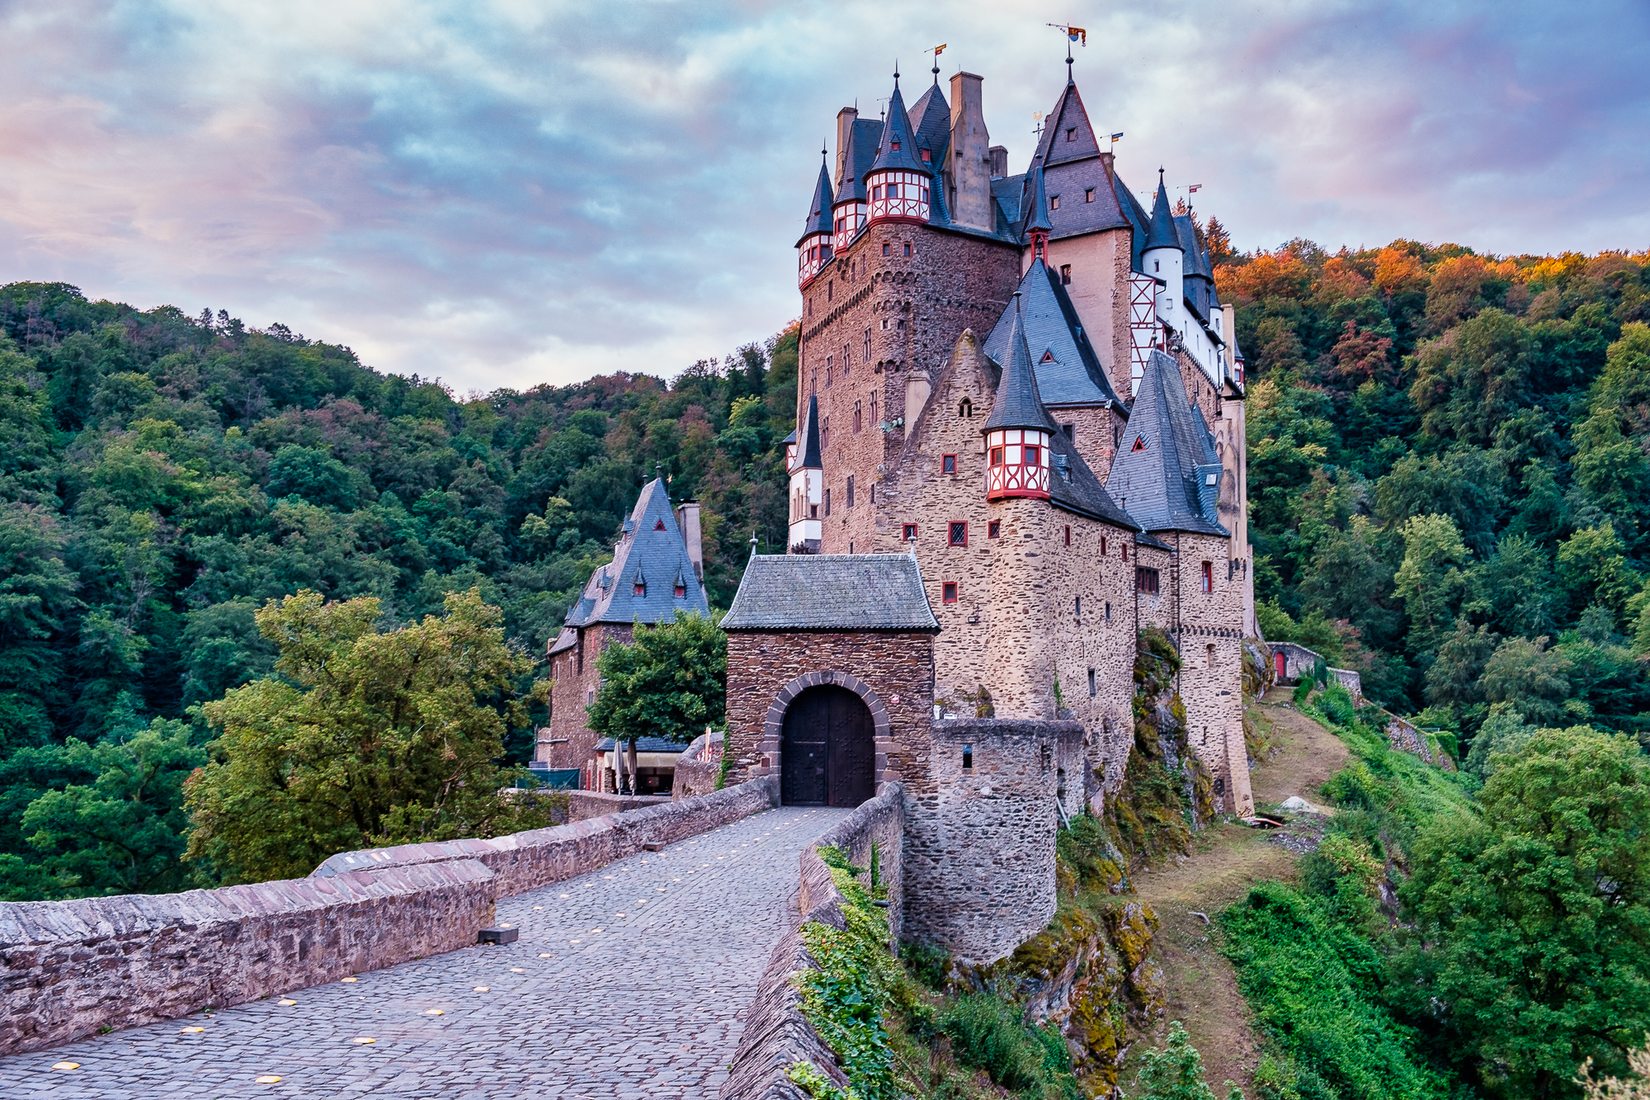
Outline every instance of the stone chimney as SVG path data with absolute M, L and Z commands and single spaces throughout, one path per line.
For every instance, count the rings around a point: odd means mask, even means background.
M 700 511 L 700 505 L 695 501 L 684 501 L 676 505 L 675 509 L 678 525 L 682 533 L 687 551 L 696 576 L 702 583 L 703 573 L 702 533 Z
M 836 148 L 836 166 L 834 178 L 834 187 L 839 193 L 846 174 L 846 159 L 849 137 L 854 124 L 858 117 L 857 107 L 844 107 L 838 112 L 837 119 Z
M 950 197 L 951 217 L 957 224 L 985 230 L 995 229 L 990 184 L 992 166 L 988 132 L 983 118 L 982 77 L 960 71 L 951 77 L 951 137 L 950 142 L 952 193 Z
M 990 169 L 990 175 L 992 179 L 1005 178 L 1008 174 L 1008 152 L 1006 147 L 998 145 L 989 147 Z

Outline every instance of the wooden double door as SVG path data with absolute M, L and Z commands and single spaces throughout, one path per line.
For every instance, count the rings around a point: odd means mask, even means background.
M 851 691 L 835 686 L 816 686 L 801 693 L 791 702 L 784 719 L 781 747 L 781 800 L 786 805 L 821 805 L 852 808 L 873 797 L 875 784 L 875 737 L 873 717 L 863 701 Z

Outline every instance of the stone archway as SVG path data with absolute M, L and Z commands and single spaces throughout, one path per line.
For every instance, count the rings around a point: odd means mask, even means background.
M 781 785 L 781 801 L 790 804 L 819 804 L 852 807 L 872 797 L 883 776 L 883 765 L 890 742 L 890 715 L 880 696 L 859 678 L 842 672 L 826 671 L 799 676 L 778 692 L 765 717 L 763 741 L 776 753 Z

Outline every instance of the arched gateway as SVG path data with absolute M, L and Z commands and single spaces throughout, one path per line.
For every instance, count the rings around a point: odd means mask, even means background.
M 788 805 L 821 805 L 852 808 L 872 797 L 875 790 L 875 723 L 870 710 L 857 694 L 836 684 L 810 687 L 794 697 L 784 713 L 780 747 L 781 801 Z

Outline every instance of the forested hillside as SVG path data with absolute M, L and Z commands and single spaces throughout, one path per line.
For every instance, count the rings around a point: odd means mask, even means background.
M 1238 304 L 1238 335 L 1249 365 L 1250 496 L 1263 629 L 1270 637 L 1302 640 L 1341 664 L 1360 669 L 1369 695 L 1469 741 L 1488 720 L 1491 741 L 1542 726 L 1588 724 L 1650 737 L 1650 587 L 1650 254 L 1487 259 L 1457 246 L 1432 247 L 1401 241 L 1382 249 L 1332 254 L 1299 240 L 1268 254 L 1227 257 L 1216 273 L 1223 295 Z
M 474 588 L 503 611 L 506 636 L 519 651 L 538 659 L 579 584 L 605 555 L 642 482 L 659 463 L 672 478 L 672 495 L 703 501 L 710 597 L 725 607 L 755 532 L 769 549 L 784 546 L 784 499 L 777 445 L 793 422 L 796 332 L 688 368 L 669 385 L 647 374 L 613 374 L 577 384 L 459 399 L 438 383 L 374 373 L 347 349 L 305 339 L 276 324 L 259 332 L 228 316 L 90 302 L 69 285 L 22 283 L 0 288 L 0 777 L 0 896 L 23 898 L 184 888 L 182 780 L 205 759 L 206 725 L 194 708 L 271 669 L 275 653 L 252 616 L 269 599 L 309 588 L 330 599 L 373 595 L 392 624 L 441 611 L 445 594 Z M 518 760 L 529 743 L 523 727 L 513 741 Z

